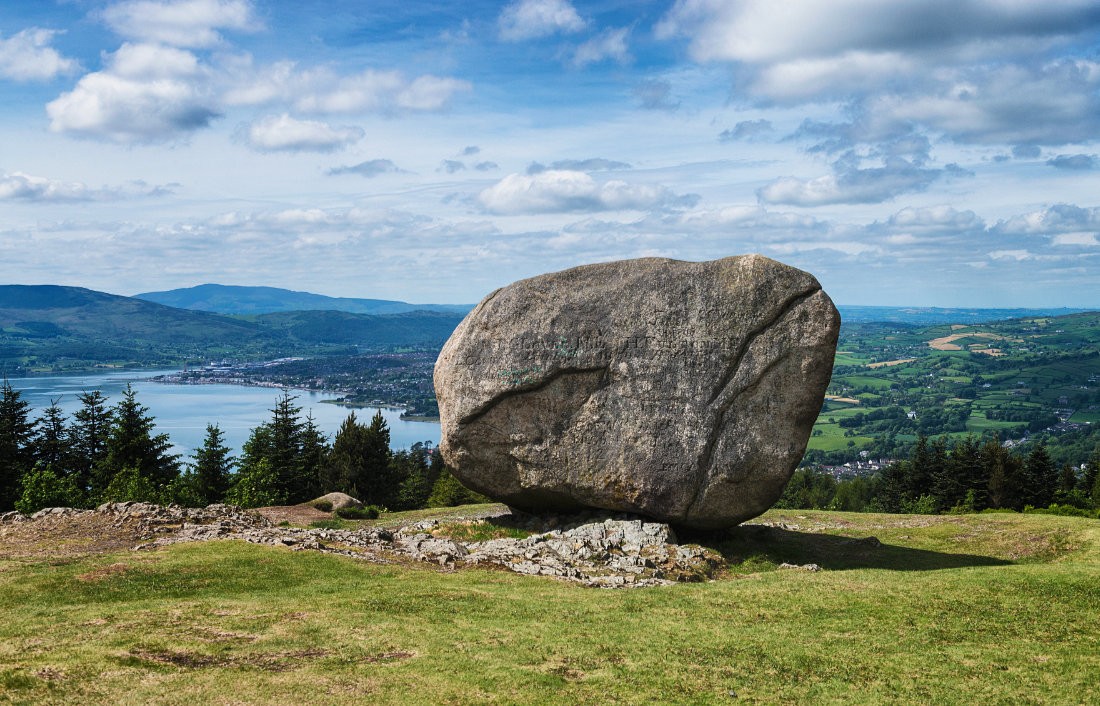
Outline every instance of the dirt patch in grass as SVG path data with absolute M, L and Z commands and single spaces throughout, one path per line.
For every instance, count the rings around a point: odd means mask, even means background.
M 129 526 L 116 524 L 110 517 L 94 513 L 85 513 L 79 515 L 42 518 L 36 521 L 0 525 L 0 556 L 10 559 L 52 559 L 75 558 L 126 549 L 148 538 L 145 533 Z

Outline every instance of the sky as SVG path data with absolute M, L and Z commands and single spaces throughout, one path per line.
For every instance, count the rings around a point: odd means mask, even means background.
M 811 272 L 839 305 L 1100 308 L 1100 4 L 1092 0 L 537 0 L 445 2 L 378 0 L 23 0 L 0 3 L 0 283 L 74 285 L 125 295 L 209 283 L 275 286 L 330 295 L 467 304 L 514 280 L 582 264 L 639 257 L 705 260 L 756 252 Z

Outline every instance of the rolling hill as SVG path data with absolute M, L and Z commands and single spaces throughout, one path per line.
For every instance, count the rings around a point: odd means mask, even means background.
M 173 307 L 148 301 L 80 288 L 49 285 L 0 285 L 0 369 L 6 374 L 83 369 L 102 365 L 167 366 L 190 360 L 218 358 L 251 359 L 270 357 L 346 354 L 362 350 L 442 344 L 461 320 L 462 313 L 421 311 L 381 315 L 370 315 L 331 311 L 297 311 L 245 316 L 230 316 Z
M 257 287 L 204 284 L 193 287 L 137 294 L 135 298 L 180 308 L 224 314 L 260 314 L 295 311 L 325 310 L 374 315 L 398 314 L 416 311 L 429 311 L 466 314 L 472 309 L 472 305 L 413 304 L 401 301 L 335 297 L 271 287 Z

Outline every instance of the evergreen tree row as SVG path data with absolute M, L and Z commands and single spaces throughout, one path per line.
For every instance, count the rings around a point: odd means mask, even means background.
M 81 393 L 81 406 L 68 421 L 55 400 L 37 419 L 31 419 L 30 406 L 6 380 L 0 391 L 0 511 L 15 509 L 28 513 L 49 506 L 88 507 L 107 501 L 140 501 L 202 506 L 221 501 L 245 507 L 302 503 L 332 491 L 344 492 L 368 504 L 395 510 L 463 504 L 483 500 L 463 487 L 443 465 L 440 455 L 418 443 L 408 451 L 391 451 L 389 429 L 380 412 L 364 425 L 351 412 L 331 443 L 309 415 L 302 417 L 296 398 L 285 391 L 271 411 L 271 420 L 253 429 L 239 460 L 233 457 L 218 426 L 208 425 L 203 446 L 185 464 L 172 452 L 168 435 L 156 433 L 154 420 L 129 386 L 113 407 L 99 391 Z
M 976 512 L 988 509 L 1022 511 L 1035 508 L 1076 509 L 1086 513 L 1100 510 L 1100 445 L 1095 449 L 1083 469 L 1053 463 L 1043 442 L 1033 443 L 1025 456 L 1004 447 L 996 437 L 981 439 L 968 436 L 950 445 L 944 436 L 932 440 L 920 435 L 908 460 L 889 465 L 873 477 L 837 481 L 830 476 L 811 469 L 801 469 L 794 474 L 779 503 L 778 507 L 904 513 Z

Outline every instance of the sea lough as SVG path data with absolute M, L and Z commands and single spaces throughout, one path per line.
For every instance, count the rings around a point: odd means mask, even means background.
M 178 385 L 155 382 L 149 378 L 177 370 L 146 370 L 75 375 L 11 378 L 9 382 L 33 408 L 32 417 L 36 417 L 55 400 L 68 416 L 81 407 L 78 394 L 99 389 L 111 406 L 118 402 L 127 384 L 132 384 L 138 400 L 155 419 L 156 433 L 167 433 L 173 442 L 174 452 L 186 456 L 202 445 L 207 424 L 217 424 L 225 434 L 226 443 L 236 456 L 254 427 L 271 419 L 271 411 L 282 394 L 280 389 L 231 385 Z M 292 390 L 291 394 L 299 396 L 295 404 L 302 407 L 302 416 L 310 412 L 317 425 L 331 440 L 351 409 L 322 402 L 339 396 L 331 393 Z M 380 409 L 391 431 L 391 446 L 395 449 L 406 449 L 416 442 L 439 442 L 439 423 L 401 420 L 399 409 Z M 357 418 L 367 422 L 374 413 L 375 409 L 355 409 Z

